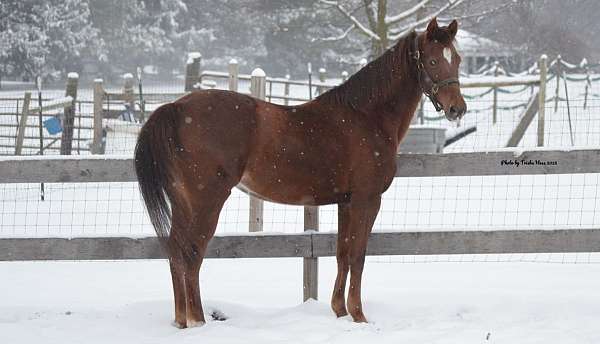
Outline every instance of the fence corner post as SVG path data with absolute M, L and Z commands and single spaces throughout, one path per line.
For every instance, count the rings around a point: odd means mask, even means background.
M 263 210 L 264 202 L 260 199 L 250 195 L 249 214 L 249 232 L 258 232 L 263 230 Z M 261 100 L 265 100 L 266 96 L 266 74 L 262 69 L 258 68 L 252 70 L 250 90 L 252 96 Z
M 238 62 L 236 59 L 232 59 L 229 61 L 228 70 L 228 86 L 230 91 L 238 92 L 239 68 Z
M 326 91 L 326 87 L 323 85 L 326 81 L 326 73 L 327 73 L 325 68 L 319 68 L 318 73 L 319 81 L 321 85 L 320 84 L 317 88 L 317 94 L 319 95 L 325 92 Z
M 291 78 L 290 74 L 286 74 L 285 77 L 286 81 L 287 81 L 284 85 L 284 105 L 289 105 L 290 87 L 289 81 Z
M 545 116 L 545 105 L 546 93 L 547 71 L 547 57 L 545 54 L 540 56 L 540 58 L 538 62 L 538 66 L 540 71 L 540 83 L 538 95 L 538 117 L 537 140 L 537 146 L 540 147 L 544 146 Z
M 310 299 L 318 300 L 318 257 L 305 257 L 303 260 L 303 301 Z M 304 206 L 304 231 L 319 231 L 319 206 Z
M 73 73 L 68 73 L 66 87 L 65 96 L 73 98 L 70 105 L 64 107 L 64 114 L 63 129 L 61 137 L 60 155 L 71 155 L 75 114 L 75 107 L 77 96 L 77 92 L 79 77 L 77 73 L 71 72 Z
M 105 92 L 104 93 L 103 80 L 101 79 L 95 79 L 93 83 L 93 140 L 91 150 L 91 154 L 102 154 L 103 127 L 103 103 Z
M 346 82 L 348 80 L 349 74 L 346 70 L 342 71 L 341 75 L 342 81 L 342 83 Z
M 195 85 L 201 82 L 200 72 L 200 68 L 202 55 L 198 52 L 192 52 L 188 53 L 188 57 L 186 62 L 185 79 L 185 91 L 188 92 L 193 90 Z

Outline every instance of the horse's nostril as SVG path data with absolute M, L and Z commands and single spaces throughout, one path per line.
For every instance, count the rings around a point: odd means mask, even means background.
M 455 106 L 451 106 L 449 110 L 450 110 L 450 113 L 457 114 L 459 112 Z

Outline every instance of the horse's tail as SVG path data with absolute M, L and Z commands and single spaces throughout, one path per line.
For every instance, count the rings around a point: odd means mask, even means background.
M 177 143 L 176 131 L 177 125 L 177 108 L 172 102 L 158 107 L 150 117 L 139 133 L 135 150 L 135 168 L 141 193 L 145 203 L 150 219 L 161 242 L 165 244 L 170 232 L 171 222 L 171 209 L 170 202 L 172 202 L 167 192 L 168 186 L 172 183 L 175 166 L 175 159 Z

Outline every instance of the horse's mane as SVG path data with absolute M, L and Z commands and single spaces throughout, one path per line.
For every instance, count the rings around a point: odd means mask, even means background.
M 393 81 L 398 78 L 407 79 L 410 73 L 410 54 L 412 49 L 412 45 L 416 35 L 414 31 L 409 34 L 397 42 L 394 47 L 389 49 L 382 55 L 368 64 L 352 76 L 344 83 L 327 91 L 315 99 L 324 102 L 336 104 L 347 105 L 355 109 L 361 109 L 376 102 L 386 99 L 393 93 Z

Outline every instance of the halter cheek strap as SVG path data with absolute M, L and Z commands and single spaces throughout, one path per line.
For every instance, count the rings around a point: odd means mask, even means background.
M 431 77 L 424 66 L 422 59 L 422 54 L 419 48 L 418 34 L 414 40 L 412 57 L 415 59 L 417 68 L 417 77 L 420 89 L 430 100 L 438 112 L 442 110 L 443 108 L 442 104 L 439 101 L 436 96 L 439 90 L 444 87 L 454 84 L 460 85 L 458 78 L 449 78 L 439 81 L 434 81 Z M 428 89 L 424 88 L 422 80 L 424 76 L 430 85 Z

